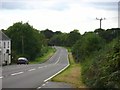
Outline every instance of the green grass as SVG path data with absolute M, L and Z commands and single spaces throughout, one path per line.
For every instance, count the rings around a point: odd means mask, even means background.
M 49 48 L 48 52 L 46 53 L 42 56 L 37 58 L 33 61 L 30 62 L 30 64 L 35 64 L 42 63 L 46 61 L 55 53 L 56 49 L 54 48 Z
M 63 47 L 65 48 L 69 51 L 67 52 L 71 52 L 71 48 L 69 47 Z
M 81 65 L 74 62 L 74 59 L 71 53 L 69 53 L 70 66 L 64 71 L 55 77 L 51 79 L 53 80 L 51 81 L 58 82 L 63 82 L 68 83 L 73 85 L 73 87 L 78 88 L 82 88 L 87 87 L 82 83 L 81 72 Z

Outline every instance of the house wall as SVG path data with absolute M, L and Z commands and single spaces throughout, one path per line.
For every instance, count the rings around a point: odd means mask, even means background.
M 11 44 L 10 40 L 4 40 L 6 41 L 2 41 L 2 64 L 6 62 L 7 60 L 7 64 L 10 64 L 11 62 Z
M 2 75 L 2 56 L 1 52 L 2 44 L 1 39 L 0 42 L 0 78 Z M 0 79 L 0 90 L 2 90 L 2 79 Z
M 0 41 L 0 66 L 2 66 L 2 41 Z

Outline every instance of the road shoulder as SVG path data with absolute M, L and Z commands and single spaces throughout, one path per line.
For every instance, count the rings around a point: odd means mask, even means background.
M 74 59 L 71 53 L 69 53 L 69 58 L 70 64 L 69 68 L 68 68 L 64 71 L 55 77 L 54 78 L 53 77 L 51 81 L 55 82 L 59 82 L 63 83 L 64 82 L 69 84 L 73 86 L 71 87 L 78 88 L 85 88 L 86 87 L 82 81 L 81 74 L 81 68 L 80 64 L 75 63 L 74 60 Z

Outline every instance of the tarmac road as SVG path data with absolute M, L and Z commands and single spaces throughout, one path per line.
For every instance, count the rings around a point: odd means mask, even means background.
M 24 65 L 14 65 L 6 66 L 1 69 L 3 69 L 2 72 L 2 76 L 0 78 L 2 78 L 2 88 L 16 88 L 16 89 L 17 90 L 17 88 L 21 88 L 25 88 L 25 90 L 32 88 L 36 89 L 40 89 L 44 84 L 45 83 L 55 75 L 63 69 L 67 67 L 68 65 L 69 67 L 68 54 L 68 53 L 66 49 L 61 47 L 56 47 L 57 50 L 55 54 L 48 60 L 44 63 L 40 64 L 36 64 Z

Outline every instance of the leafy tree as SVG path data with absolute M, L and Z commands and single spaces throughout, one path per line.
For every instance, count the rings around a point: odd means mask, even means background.
M 44 34 L 47 39 L 49 39 L 53 37 L 54 33 L 52 30 L 47 29 L 40 32 L 43 34 Z
M 71 31 L 68 35 L 67 46 L 71 47 L 75 44 L 77 40 L 79 40 L 81 35 L 80 34 L 78 30 L 75 30 Z
M 67 34 L 65 33 L 61 33 L 63 34 L 56 34 L 51 38 L 49 43 L 52 45 L 61 46 L 66 46 L 67 42 Z
M 43 42 L 44 38 L 44 36 L 40 33 L 27 23 L 17 22 L 19 23 L 16 23 L 12 26 L 11 26 L 7 29 L 6 34 L 11 38 L 12 42 L 12 47 L 13 57 L 15 61 L 19 56 L 24 56 L 28 58 L 29 60 L 33 60 L 39 55 L 41 55 L 41 51 L 42 45 L 46 44 Z
M 120 28 L 114 28 L 105 30 L 101 29 L 96 29 L 94 32 L 104 39 L 107 40 L 105 41 L 109 43 L 110 42 L 117 37 L 120 36 Z
M 56 35 L 61 34 L 63 33 L 61 31 L 57 31 L 53 33 Z
M 46 29 L 47 30 L 42 30 L 41 33 L 42 34 L 45 36 L 47 44 L 50 46 L 53 44 L 50 43 L 50 39 L 54 36 L 54 32 L 52 30 Z
M 72 53 L 78 62 L 79 61 L 81 60 L 81 61 L 85 59 L 85 57 L 87 57 L 94 52 L 98 50 L 100 50 L 100 48 L 102 48 L 103 43 L 104 45 L 104 40 L 98 36 L 98 35 L 94 33 L 88 32 L 89 33 L 85 33 L 82 37 L 82 38 L 78 40 L 75 44 L 72 49 Z

